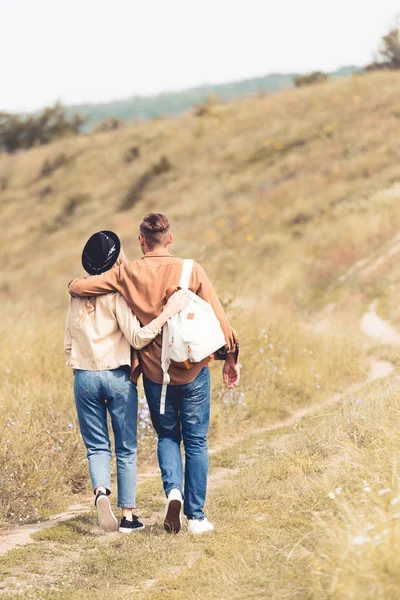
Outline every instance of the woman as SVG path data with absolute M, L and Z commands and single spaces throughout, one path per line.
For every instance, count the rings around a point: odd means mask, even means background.
M 90 475 L 101 528 L 106 532 L 118 530 L 118 522 L 112 511 L 108 496 L 111 492 L 110 475 L 111 450 L 107 424 L 107 410 L 110 414 L 115 443 L 117 471 L 118 505 L 121 509 L 120 533 L 132 533 L 145 527 L 132 512 L 136 502 L 137 409 L 138 403 L 137 386 L 130 381 L 131 347 L 141 349 L 153 340 L 160 332 L 167 319 L 184 308 L 187 302 L 187 294 L 183 291 L 169 299 L 161 315 L 143 328 L 120 294 L 112 293 L 94 298 L 71 298 L 65 328 L 64 350 L 68 357 L 67 365 L 74 370 L 74 392 L 81 433 L 86 447 Z M 91 275 L 100 274 L 126 261 L 117 235 L 110 231 L 100 231 L 92 236 L 85 245 L 82 256 L 83 267 Z

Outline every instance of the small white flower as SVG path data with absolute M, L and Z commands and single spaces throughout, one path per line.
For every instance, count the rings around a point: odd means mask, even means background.
M 390 492 L 391 491 L 390 488 L 385 488 L 387 489 L 381 489 L 378 493 L 379 496 L 382 496 Z
M 351 543 L 358 546 L 362 545 L 371 541 L 371 538 L 368 536 L 360 536 L 362 535 L 354 537 Z
M 393 506 L 399 503 L 400 501 L 400 496 L 396 496 L 398 497 L 393 498 L 390 503 Z
M 329 498 L 333 500 L 334 498 L 335 500 L 335 494 L 333 492 L 329 492 L 328 495 Z
M 368 486 L 364 486 L 363 490 L 367 493 L 369 493 L 371 490 L 372 489 Z
M 342 491 L 342 487 L 339 487 L 335 489 L 336 494 L 340 494 Z

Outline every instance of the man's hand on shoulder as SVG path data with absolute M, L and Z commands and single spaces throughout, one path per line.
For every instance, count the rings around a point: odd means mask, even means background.
M 74 284 L 82 279 L 87 279 L 83 277 L 79 277 L 70 281 L 68 285 L 68 291 L 71 297 L 76 297 L 71 289 Z
M 235 386 L 239 384 L 240 378 L 240 368 L 238 363 L 233 362 L 226 360 L 223 367 L 223 382 L 228 385 L 228 389 L 232 389 Z

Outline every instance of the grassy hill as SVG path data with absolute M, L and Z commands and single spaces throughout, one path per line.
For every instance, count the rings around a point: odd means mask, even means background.
M 9 553 L 0 568 L 9 597 L 28 598 L 34 585 L 37 599 L 95 598 L 111 580 L 119 584 L 106 590 L 110 598 L 131 597 L 134 576 L 136 597 L 183 599 L 190 592 L 192 598 L 282 598 L 346 600 L 398 598 L 400 591 L 397 548 L 400 540 L 398 513 L 399 486 L 396 376 L 371 385 L 366 376 L 373 361 L 385 360 L 399 367 L 398 349 L 383 341 L 371 342 L 359 330 L 359 319 L 373 301 L 378 313 L 396 325 L 400 323 L 399 211 L 400 169 L 398 137 L 400 74 L 383 72 L 332 80 L 316 86 L 210 105 L 201 113 L 134 123 L 112 132 L 75 137 L 17 154 L 0 156 L 1 293 L 0 446 L 1 476 L 0 521 L 3 526 L 34 521 L 88 493 L 87 467 L 75 416 L 71 380 L 61 353 L 67 281 L 82 273 L 79 254 L 90 233 L 103 228 L 117 230 L 130 259 L 140 258 L 136 234 L 141 217 L 149 211 L 164 211 L 171 219 L 174 235 L 173 253 L 198 260 L 208 272 L 241 338 L 242 385 L 228 394 L 221 385 L 219 367 L 213 365 L 213 395 L 210 440 L 213 449 L 212 483 L 207 510 L 217 524 L 216 535 L 208 539 L 169 538 L 159 531 L 163 502 L 158 477 L 141 488 L 138 510 L 152 525 L 139 541 L 98 538 L 91 513 L 67 525 L 40 534 L 34 546 Z M 155 467 L 154 436 L 146 416 L 141 416 L 139 472 Z M 119 568 L 126 559 L 127 575 Z M 17 570 L 20 588 L 12 580 Z
M 221 100 L 228 101 L 238 97 L 275 92 L 292 86 L 295 74 L 285 74 L 277 73 L 260 77 L 231 82 L 223 84 L 205 85 L 176 92 L 167 92 L 152 96 L 136 96 L 111 102 L 92 104 L 81 104 L 69 108 L 71 114 L 77 112 L 89 117 L 88 125 L 89 127 L 102 120 L 109 117 L 115 117 L 127 120 L 135 119 L 142 120 L 164 115 L 178 115 L 190 109 L 194 104 L 204 102 L 210 96 L 218 95 Z M 329 73 L 329 77 L 337 77 L 346 76 L 361 71 L 361 67 L 347 66 L 341 68 L 336 71 Z

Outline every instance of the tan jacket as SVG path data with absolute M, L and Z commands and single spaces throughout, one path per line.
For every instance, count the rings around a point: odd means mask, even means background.
M 164 252 L 148 252 L 142 259 L 129 263 L 125 263 L 100 275 L 77 279 L 70 283 L 69 290 L 72 295 L 81 297 L 102 295 L 111 292 L 118 292 L 123 296 L 134 313 L 144 326 L 161 313 L 168 288 L 179 284 L 183 259 L 174 257 L 166 251 Z M 215 358 L 224 359 L 227 353 L 238 354 L 238 341 L 236 333 L 231 327 L 215 291 L 203 269 L 195 262 L 189 288 L 210 304 L 219 320 L 227 343 L 220 353 L 216 353 Z M 157 335 L 153 342 L 134 355 L 131 377 L 133 381 L 137 380 L 141 368 L 145 376 L 157 383 L 162 383 L 161 354 L 161 335 Z M 206 360 L 201 363 L 196 363 L 191 369 L 187 370 L 171 365 L 169 372 L 172 384 L 185 384 L 195 379 L 201 370 L 210 361 Z
M 115 369 L 123 365 L 131 365 L 131 346 L 137 349 L 141 349 L 156 337 L 161 331 L 154 321 L 142 328 L 138 320 L 129 307 L 123 297 L 116 293 L 112 293 L 96 298 L 87 299 L 71 298 L 66 321 L 64 341 L 64 351 L 68 357 L 67 366 L 74 369 L 91 370 L 104 370 Z

